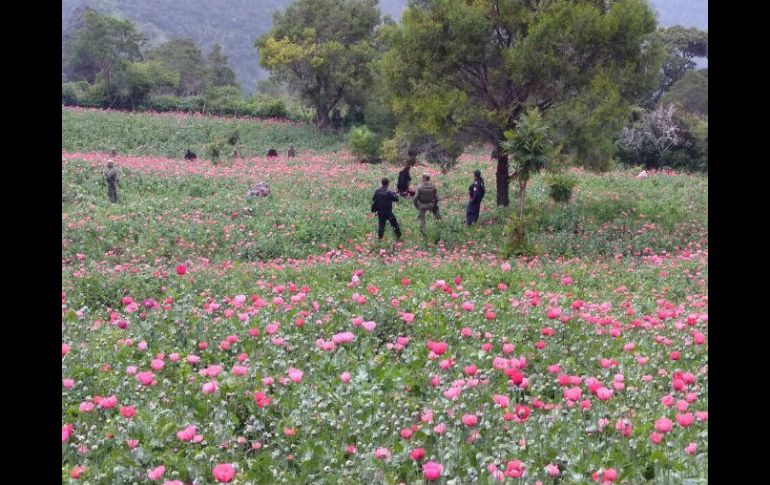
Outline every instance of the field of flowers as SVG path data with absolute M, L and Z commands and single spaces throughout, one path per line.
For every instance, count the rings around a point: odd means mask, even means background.
M 405 233 L 404 243 L 377 242 L 369 202 L 380 176 L 394 177 L 399 168 L 356 164 L 341 146 L 303 126 L 279 125 L 300 151 L 297 159 L 250 157 L 226 166 L 179 160 L 178 141 L 160 127 L 165 123 L 227 124 L 231 121 L 63 110 L 62 188 L 62 483 L 118 484 L 421 483 L 587 483 L 705 483 L 708 470 L 708 304 L 707 177 L 660 173 L 641 180 L 626 172 L 595 175 L 579 173 L 575 200 L 564 207 L 550 203 L 540 177 L 535 178 L 528 202 L 537 257 L 501 259 L 506 212 L 494 209 L 493 166 L 483 155 L 465 156 L 456 170 L 445 176 L 421 165 L 438 179 L 445 221 L 437 227 L 430 218 L 428 239 L 420 237 L 412 205 L 404 202 L 395 209 Z M 488 174 L 488 192 L 478 228 L 463 227 L 463 204 L 472 169 Z M 109 205 L 100 176 L 106 148 L 114 146 L 122 176 L 119 205 Z M 239 121 L 254 140 L 268 140 L 275 124 Z M 245 193 L 256 179 L 267 180 L 274 192 L 269 198 L 246 200 Z M 121 134 L 142 130 L 144 149 L 121 144 Z

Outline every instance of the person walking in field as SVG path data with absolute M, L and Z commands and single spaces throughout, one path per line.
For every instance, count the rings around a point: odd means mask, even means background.
M 418 219 L 420 223 L 420 231 L 423 236 L 425 235 L 425 213 L 429 211 L 433 213 L 436 220 L 440 222 L 439 201 L 437 187 L 430 180 L 430 174 L 422 174 L 422 183 L 417 186 L 415 193 L 413 202 L 418 211 Z
M 410 169 L 414 163 L 410 160 L 406 164 L 405 168 L 400 171 L 398 177 L 397 190 L 399 194 L 404 197 L 412 196 L 416 193 L 408 187 L 410 182 L 411 182 Z
M 470 226 L 477 222 L 479 217 L 481 203 L 485 194 L 485 190 L 484 181 L 479 170 L 474 170 L 474 181 L 469 188 L 469 202 L 467 207 L 466 218 L 467 225 Z
M 289 158 L 296 157 L 296 151 L 293 145 L 291 145 L 287 153 L 287 155 Z
M 378 217 L 378 239 L 382 241 L 384 234 L 386 222 L 390 222 L 392 228 L 398 240 L 400 240 L 402 235 L 397 219 L 393 213 L 392 206 L 393 202 L 398 202 L 398 196 L 389 189 L 389 179 L 384 177 L 381 181 L 382 186 L 375 191 L 371 208 L 371 212 L 376 212 Z
M 117 192 L 117 184 L 119 180 L 119 175 L 117 170 L 114 166 L 114 162 L 112 160 L 108 160 L 106 164 L 107 169 L 104 173 L 104 175 L 107 186 L 108 197 L 111 203 L 117 203 L 118 199 Z

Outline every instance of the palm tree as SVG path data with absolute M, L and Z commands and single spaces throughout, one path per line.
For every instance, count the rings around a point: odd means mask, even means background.
M 518 180 L 519 192 L 518 196 L 519 208 L 519 222 L 517 234 L 520 243 L 524 242 L 525 235 L 524 226 L 524 212 L 526 187 L 532 173 L 537 172 L 548 167 L 551 159 L 559 153 L 561 146 L 555 146 L 549 137 L 549 127 L 543 120 L 540 111 L 535 107 L 527 112 L 516 124 L 515 131 L 511 130 L 505 133 L 506 139 L 501 145 L 503 152 L 513 157 L 512 166 L 514 170 L 508 178 Z

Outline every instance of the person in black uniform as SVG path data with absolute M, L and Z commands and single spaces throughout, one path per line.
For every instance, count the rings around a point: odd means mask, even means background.
M 389 190 L 389 178 L 384 178 L 381 180 L 382 186 L 375 191 L 371 208 L 371 212 L 376 212 L 378 216 L 378 239 L 382 240 L 384 233 L 386 222 L 390 222 L 398 240 L 400 240 L 402 234 L 397 220 L 392 210 L 392 202 L 398 202 L 398 196 Z
M 414 191 L 409 189 L 409 184 L 411 180 L 410 171 L 411 166 L 413 165 L 411 161 L 408 161 L 404 169 L 401 171 L 399 173 L 397 185 L 397 190 L 400 195 L 406 197 L 412 196 L 416 193 Z
M 467 207 L 466 218 L 467 225 L 470 226 L 478 221 L 480 210 L 480 206 L 485 193 L 484 181 L 479 170 L 475 170 L 474 173 L 474 182 L 469 187 L 469 202 Z

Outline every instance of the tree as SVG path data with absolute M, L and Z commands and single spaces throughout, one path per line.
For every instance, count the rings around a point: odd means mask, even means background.
M 537 106 L 544 115 L 553 108 L 568 105 L 585 116 L 591 113 L 591 103 L 575 103 L 590 89 L 599 90 L 594 97 L 615 99 L 620 113 L 626 114 L 628 101 L 640 100 L 652 87 L 659 69 L 660 51 L 651 35 L 655 32 L 655 15 L 644 0 L 599 1 L 579 0 L 549 0 L 536 2 L 527 0 L 414 0 L 403 14 L 401 27 L 396 29 L 389 40 L 391 47 L 384 55 L 382 74 L 387 80 L 393 109 L 400 121 L 397 131 L 414 137 L 428 135 L 451 154 L 468 141 L 488 141 L 494 145 L 497 162 L 496 181 L 498 206 L 509 205 L 509 157 L 500 147 L 505 132 L 515 128 L 518 119 L 528 106 Z M 618 94 L 611 97 L 603 93 Z
M 231 68 L 228 62 L 228 58 L 222 52 L 222 47 L 218 44 L 214 44 L 207 58 L 209 70 L 208 77 L 208 84 L 213 87 L 230 86 L 238 87 L 236 80 L 235 72 Z
M 687 112 L 703 116 L 708 116 L 708 73 L 707 69 L 688 71 L 683 78 L 673 84 L 670 89 L 661 100 L 661 104 L 665 105 L 672 103 Z
M 681 143 L 680 129 L 674 118 L 674 106 L 670 105 L 666 107 L 659 107 L 652 111 L 647 111 L 635 116 L 637 120 L 628 127 L 624 128 L 618 138 L 617 144 L 620 158 L 630 164 L 644 163 L 645 167 L 657 169 L 661 168 L 664 155 L 670 150 Z
M 111 82 L 114 68 L 124 66 L 126 61 L 136 61 L 141 60 L 141 49 L 145 41 L 144 36 L 136 30 L 131 22 L 103 15 L 87 7 L 82 12 L 82 21 L 78 20 L 73 22 L 75 30 L 70 33 L 65 46 L 66 56 L 66 62 L 65 66 L 69 80 L 85 80 L 93 84 L 99 75 L 104 83 L 105 94 L 109 97 L 112 92 Z
M 517 121 L 515 130 L 508 130 L 505 134 L 506 140 L 501 143 L 502 150 L 505 154 L 513 156 L 513 171 L 511 175 L 518 183 L 519 189 L 518 198 L 519 210 L 518 233 L 519 243 L 523 243 L 525 238 L 524 217 L 525 199 L 527 184 L 532 174 L 548 167 L 550 161 L 560 151 L 560 147 L 555 147 L 552 141 L 549 137 L 548 126 L 543 120 L 539 108 L 533 108 Z
M 350 105 L 357 104 L 370 81 L 368 63 L 374 51 L 371 43 L 375 27 L 380 23 L 380 13 L 376 6 L 376 0 L 298 0 L 281 13 L 274 14 L 272 30 L 257 40 L 256 47 L 260 50 L 260 64 L 271 72 L 271 77 L 288 83 L 289 87 L 316 111 L 316 121 L 319 127 L 326 128 L 331 125 L 330 114 L 342 100 Z
M 708 58 L 708 33 L 695 28 L 688 28 L 679 25 L 671 27 L 659 29 L 658 35 L 665 48 L 666 56 L 661 67 L 659 84 L 645 105 L 651 107 L 655 106 L 662 96 L 669 91 L 676 82 L 684 78 L 687 73 L 695 69 L 696 65 L 695 58 Z
M 179 83 L 176 89 L 176 94 L 180 96 L 192 96 L 201 94 L 206 88 L 208 72 L 200 49 L 193 39 L 186 38 L 176 38 L 163 43 L 149 51 L 148 59 L 160 62 L 168 68 L 179 74 Z
M 115 103 L 122 107 L 134 109 L 143 103 L 152 91 L 161 92 L 168 89 L 174 89 L 179 83 L 179 74 L 170 70 L 156 60 L 146 62 L 128 62 L 120 69 L 116 71 L 114 86 Z

